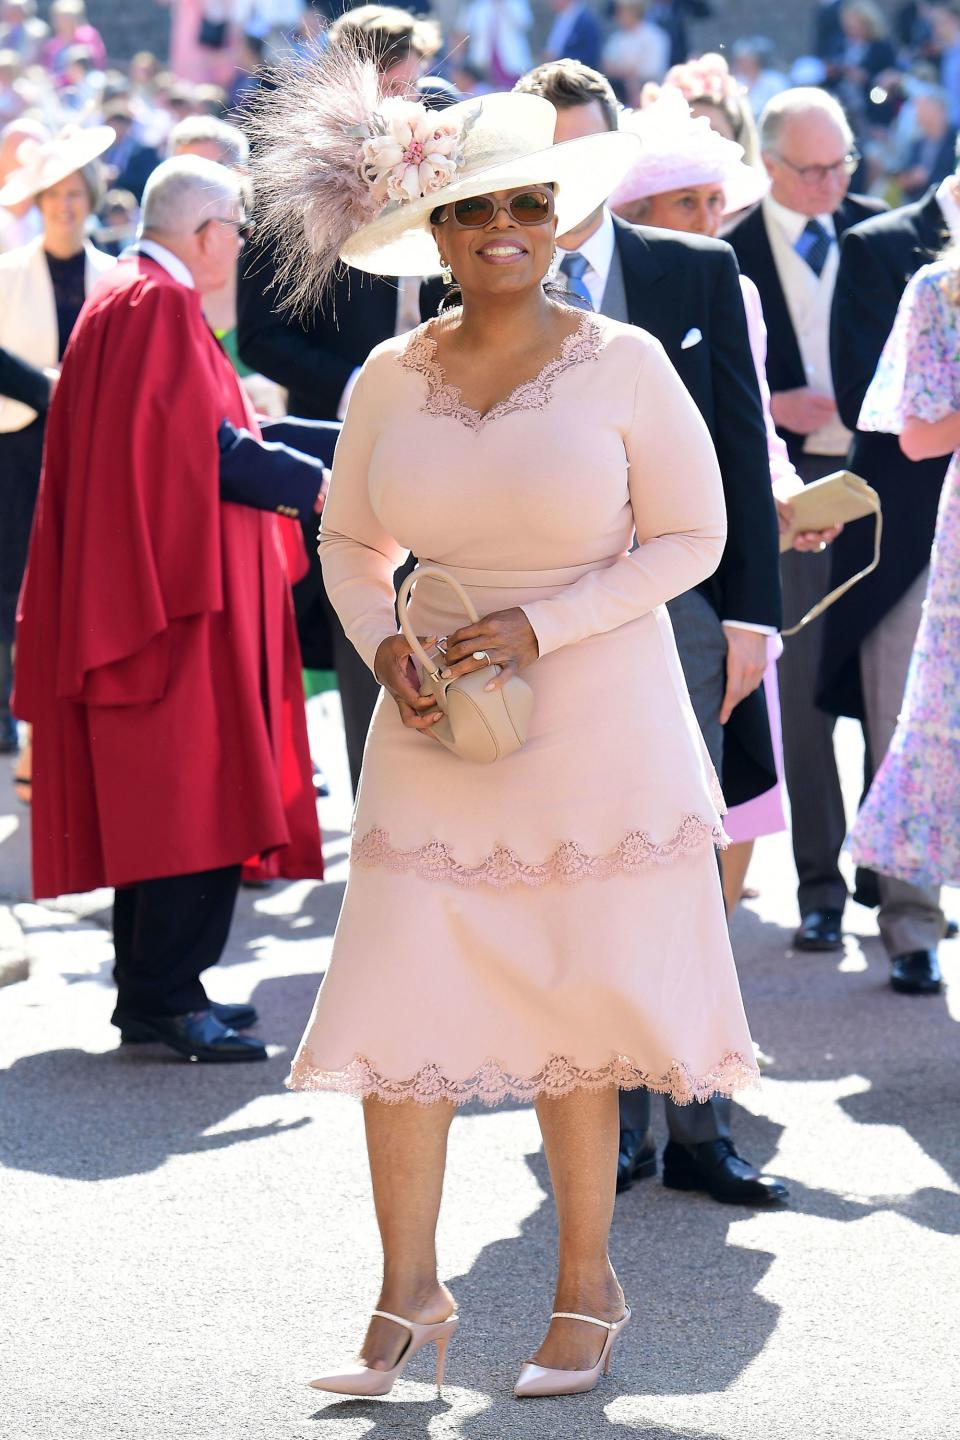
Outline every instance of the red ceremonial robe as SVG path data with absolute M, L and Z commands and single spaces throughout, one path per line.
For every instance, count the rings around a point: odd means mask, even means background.
M 274 514 L 220 500 L 217 431 L 222 418 L 259 433 L 234 371 L 204 321 L 199 296 L 148 258 L 122 262 L 90 295 L 71 339 L 48 421 L 44 467 L 18 617 L 15 709 L 33 724 L 33 877 L 36 896 L 50 896 L 239 864 L 254 856 L 271 856 L 271 870 L 291 878 L 321 877 L 322 859 L 307 739 L 300 661 L 286 563 Z

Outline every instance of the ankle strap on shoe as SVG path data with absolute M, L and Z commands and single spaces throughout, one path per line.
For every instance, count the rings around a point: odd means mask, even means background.
M 377 1309 L 372 1311 L 372 1316 L 385 1318 L 404 1327 L 413 1332 L 414 1328 L 414 1324 L 408 1320 L 395 1314 L 381 1310 Z
M 608 1322 L 583 1314 L 572 1312 L 552 1312 L 551 1319 L 560 1318 L 567 1318 L 592 1324 L 603 1328 L 607 1330 L 613 1330 L 620 1322 L 620 1320 Z

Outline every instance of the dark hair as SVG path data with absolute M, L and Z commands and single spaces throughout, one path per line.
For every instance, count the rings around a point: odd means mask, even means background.
M 549 101 L 558 110 L 587 105 L 595 101 L 599 104 L 609 131 L 618 130 L 619 104 L 610 82 L 604 75 L 577 61 L 569 59 L 561 59 L 542 64 L 523 76 L 513 88 L 517 92 L 537 95 Z
M 411 53 L 421 58 L 432 56 L 440 47 L 440 32 L 435 22 L 417 17 L 399 8 L 368 3 L 345 12 L 329 27 L 328 42 L 331 47 L 351 45 L 362 58 L 370 60 L 381 73 L 406 60 Z

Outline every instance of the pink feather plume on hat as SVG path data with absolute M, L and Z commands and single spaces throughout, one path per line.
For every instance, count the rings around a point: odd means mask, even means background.
M 321 303 L 343 248 L 352 235 L 387 210 L 421 199 L 454 180 L 462 158 L 464 128 L 445 121 L 442 112 L 429 112 L 421 102 L 383 96 L 377 69 L 349 46 L 314 49 L 307 57 L 284 60 L 271 72 L 269 88 L 262 89 L 248 104 L 245 117 L 253 145 L 252 163 L 258 232 L 275 249 L 278 304 L 302 316 Z

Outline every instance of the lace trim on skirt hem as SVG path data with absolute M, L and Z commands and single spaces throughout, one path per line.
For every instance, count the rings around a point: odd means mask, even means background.
M 292 1090 L 337 1092 L 362 1099 L 370 1097 L 389 1103 L 413 1101 L 422 1105 L 442 1101 L 458 1105 L 478 1100 L 489 1107 L 508 1100 L 531 1101 L 541 1095 L 558 1098 L 578 1089 L 597 1091 L 612 1086 L 623 1089 L 644 1088 L 666 1095 L 679 1104 L 705 1101 L 717 1094 L 728 1096 L 738 1090 L 759 1086 L 760 1076 L 754 1057 L 731 1051 L 711 1070 L 698 1076 L 683 1062 L 674 1060 L 666 1074 L 654 1076 L 625 1056 L 616 1055 L 607 1064 L 591 1070 L 579 1067 L 562 1055 L 551 1055 L 541 1070 L 529 1078 L 509 1075 L 495 1059 L 489 1059 L 469 1078 L 448 1078 L 435 1063 L 424 1063 L 410 1079 L 396 1079 L 382 1075 L 365 1057 L 357 1056 L 341 1070 L 324 1070 L 314 1065 L 304 1052 L 296 1058 L 285 1086 Z
M 483 860 L 474 866 L 457 861 L 449 845 L 437 839 L 406 851 L 393 847 L 386 831 L 376 826 L 353 842 L 351 864 L 368 868 L 385 868 L 398 873 L 413 873 L 425 879 L 443 881 L 467 888 L 485 884 L 501 889 L 519 885 L 536 888 L 552 884 L 570 884 L 590 879 L 605 879 L 618 874 L 633 874 L 654 865 L 667 864 L 708 844 L 723 849 L 730 841 L 721 826 L 687 814 L 669 840 L 657 843 L 646 831 L 630 831 L 610 853 L 593 856 L 573 840 L 561 842 L 544 863 L 526 862 L 507 845 L 499 845 Z

